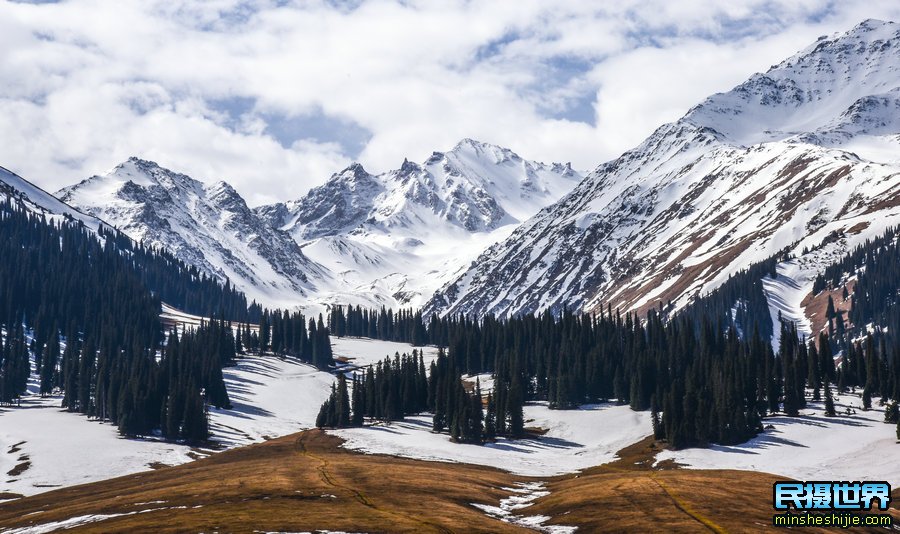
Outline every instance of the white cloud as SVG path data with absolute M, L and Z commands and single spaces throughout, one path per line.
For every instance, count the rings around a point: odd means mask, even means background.
M 826 0 L 630 1 L 616 3 L 520 1 L 363 1 L 355 9 L 315 0 L 287 3 L 220 0 L 212 2 L 72 0 L 42 5 L 0 2 L 0 162 L 52 190 L 111 167 L 134 154 L 205 180 L 226 179 L 254 204 L 297 197 L 357 157 L 373 172 L 395 167 L 406 157 L 420 161 L 433 150 L 448 149 L 465 136 L 509 146 L 529 158 L 572 163 L 589 169 L 638 143 L 659 124 L 675 119 L 708 94 L 727 89 L 797 50 L 821 34 L 847 29 L 866 17 L 897 18 L 900 7 L 887 0 L 831 3 Z M 314 114 L 308 134 L 285 140 L 273 138 L 265 121 L 275 117 L 299 117 Z M 315 130 L 328 117 L 370 135 L 359 155 L 338 128 Z M 596 115 L 581 122 L 563 119 L 567 106 L 595 98 Z M 246 109 L 225 109 L 220 102 L 244 101 Z

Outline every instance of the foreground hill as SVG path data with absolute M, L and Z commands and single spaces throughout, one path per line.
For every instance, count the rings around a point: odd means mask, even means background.
M 306 432 L 227 452 L 185 465 L 47 493 L 0 506 L 0 528 L 20 532 L 42 532 L 65 528 L 77 532 L 148 531 L 161 532 L 236 531 L 457 532 L 534 532 L 530 529 L 491 517 L 473 504 L 495 507 L 528 480 L 485 467 L 419 461 L 349 452 L 339 447 L 340 440 L 315 430 Z M 610 466 L 592 469 L 574 477 L 562 477 L 546 481 L 550 493 L 525 510 L 544 516 L 542 530 L 549 532 L 559 523 L 556 532 L 572 532 L 571 526 L 586 532 L 726 532 L 756 532 L 771 522 L 771 484 L 776 478 L 767 474 L 727 471 L 654 470 L 647 467 L 648 441 L 622 451 L 623 460 Z

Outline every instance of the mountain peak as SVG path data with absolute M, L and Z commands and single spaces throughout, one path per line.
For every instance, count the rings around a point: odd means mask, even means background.
M 755 74 L 730 91 L 710 96 L 677 121 L 660 127 L 636 148 L 597 168 L 568 194 L 520 226 L 508 238 L 491 247 L 434 296 L 425 313 L 479 315 L 518 315 L 547 310 L 594 310 L 602 303 L 640 313 L 656 304 L 672 300 L 676 308 L 724 283 L 730 275 L 774 254 L 787 245 L 799 256 L 826 243 L 829 235 L 847 236 L 843 251 L 900 220 L 896 202 L 897 136 L 900 132 L 900 32 L 896 23 L 868 20 L 846 32 L 821 39 L 765 72 Z M 847 149 L 835 150 L 842 138 L 850 141 L 854 151 L 868 149 L 872 157 L 858 158 Z
M 125 161 L 121 163 L 103 175 L 93 176 L 74 187 L 79 187 L 88 182 L 98 185 L 103 184 L 110 186 L 124 182 L 131 182 L 132 186 L 138 186 L 145 188 L 157 186 L 168 190 L 175 189 L 189 190 L 198 192 L 204 189 L 204 185 L 199 181 L 185 174 L 173 171 L 160 165 L 156 162 L 135 156 L 131 156 Z
M 463 138 L 456 144 L 452 150 L 456 150 L 469 147 L 474 148 L 478 148 L 483 146 L 486 144 L 479 141 L 475 140 L 471 138 Z
M 366 178 L 371 176 L 365 169 L 361 163 L 354 162 L 339 172 L 333 175 L 333 177 L 337 177 L 348 178 L 357 180 Z
M 871 19 L 862 22 L 849 31 L 822 38 L 763 73 L 755 74 L 729 92 L 712 95 L 689 111 L 682 121 L 713 129 L 733 144 L 747 146 L 770 141 L 784 140 L 825 127 L 843 114 L 861 98 L 891 92 L 900 86 L 900 24 Z
M 869 31 L 888 26 L 894 27 L 898 25 L 895 22 L 872 18 L 863 20 L 848 33 L 852 33 L 860 31 Z
M 469 155 L 489 161 L 494 164 L 499 164 L 509 162 L 518 162 L 523 161 L 520 156 L 510 149 L 501 146 L 475 140 L 468 138 L 463 138 L 448 154 L 460 157 L 465 157 Z
M 406 158 L 405 158 L 399 169 L 398 175 L 408 175 L 419 171 L 422 168 L 417 164 L 410 161 Z
M 163 168 L 154 162 L 132 157 L 102 176 L 95 176 L 60 191 L 57 196 L 88 213 L 113 225 L 134 239 L 170 250 L 180 259 L 223 281 L 228 280 L 257 301 L 267 302 L 283 293 L 302 295 L 312 288 L 311 278 L 320 277 L 324 271 L 308 259 L 289 236 L 273 228 L 260 216 L 251 211 L 242 197 L 229 183 L 219 181 L 206 185 L 186 175 Z

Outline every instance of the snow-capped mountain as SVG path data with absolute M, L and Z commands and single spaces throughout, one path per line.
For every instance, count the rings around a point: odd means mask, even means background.
M 0 199 L 5 200 L 9 199 L 18 203 L 26 209 L 49 218 L 57 218 L 81 221 L 88 228 L 96 231 L 104 224 L 96 218 L 81 212 L 61 201 L 49 193 L 7 169 L 0 167 Z
M 817 254 L 833 255 L 900 222 L 900 100 L 900 25 L 869 20 L 843 34 L 822 38 L 806 49 L 726 93 L 713 95 L 675 122 L 658 128 L 644 143 L 596 169 L 568 195 L 519 227 L 510 237 L 487 250 L 462 275 L 444 286 L 427 305 L 426 312 L 511 315 L 566 307 L 588 311 L 607 303 L 625 310 L 642 310 L 672 300 L 677 307 L 721 284 L 731 274 L 788 246 L 813 273 Z M 812 281 L 807 272 L 784 283 L 797 286 L 802 299 Z M 798 272 L 779 267 L 779 273 Z M 804 247 L 814 251 L 803 257 Z M 787 313 L 792 303 L 782 303 Z
M 240 195 L 224 181 L 206 185 L 185 175 L 167 170 L 152 162 L 132 158 L 101 176 L 95 176 L 55 193 L 59 199 L 116 227 L 133 239 L 168 249 L 180 259 L 224 280 L 229 280 L 251 298 L 267 304 L 293 305 L 313 291 L 318 280 L 326 276 L 325 271 L 305 256 L 290 236 L 271 227 L 251 210 Z
M 405 160 L 400 168 L 378 175 L 369 174 L 360 164 L 351 165 L 297 201 L 256 208 L 256 213 L 278 228 L 291 233 L 310 258 L 328 268 L 335 275 L 329 288 L 316 294 L 320 303 L 347 303 L 396 307 L 421 306 L 440 285 L 455 276 L 488 246 L 505 237 L 520 223 L 559 198 L 577 184 L 582 177 L 568 165 L 538 163 L 525 160 L 507 149 L 465 138 L 447 153 L 435 152 L 422 165 Z
M 56 193 L 60 200 L 116 227 L 132 238 L 168 249 L 180 259 L 231 283 L 265 306 L 314 308 L 334 303 L 417 307 L 490 245 L 507 236 L 515 226 L 569 191 L 582 177 L 568 165 L 536 163 L 524 160 L 510 150 L 465 139 L 448 153 L 435 153 L 422 165 L 406 161 L 398 170 L 371 176 L 360 164 L 352 165 L 297 201 L 250 209 L 240 195 L 224 181 L 209 185 L 135 157 L 101 176 L 94 176 Z

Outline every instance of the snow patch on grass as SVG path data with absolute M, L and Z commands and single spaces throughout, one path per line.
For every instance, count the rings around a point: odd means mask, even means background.
M 569 534 L 576 531 L 578 527 L 557 525 L 542 525 L 551 519 L 551 516 L 537 515 L 530 516 L 514 514 L 513 511 L 520 510 L 532 506 L 537 499 L 547 496 L 551 493 L 545 490 L 545 482 L 531 482 L 527 483 L 517 483 L 515 488 L 501 488 L 514 494 L 501 500 L 499 506 L 495 506 L 475 503 L 471 505 L 481 510 L 490 517 L 506 522 L 518 525 L 549 534 Z

